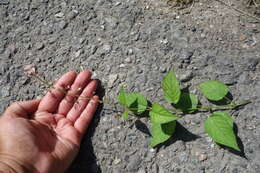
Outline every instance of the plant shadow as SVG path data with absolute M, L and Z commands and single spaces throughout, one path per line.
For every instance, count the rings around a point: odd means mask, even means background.
M 176 122 L 176 129 L 174 134 L 173 137 L 172 137 L 168 140 L 158 145 L 157 146 L 158 150 L 159 149 L 162 147 L 167 147 L 180 140 L 184 142 L 188 142 L 196 140 L 197 139 L 201 137 L 189 131 L 177 121 Z
M 94 118 L 88 129 L 87 133 L 84 136 L 82 140 L 80 150 L 77 157 L 75 159 L 66 173 L 79 173 L 83 172 L 94 173 L 100 173 L 102 172 L 100 168 L 96 163 L 96 159 L 91 138 L 92 138 L 95 132 L 95 130 L 100 120 L 101 114 L 102 114 L 103 104 L 100 104 L 94 116 Z M 96 92 L 100 99 L 101 101 L 104 96 L 105 90 L 101 85 L 101 81 L 97 80 L 99 84 L 98 86 L 99 86 Z
M 149 129 L 146 125 L 146 124 L 139 120 L 137 120 L 136 119 L 135 124 L 136 129 L 137 129 L 143 133 L 151 137 L 152 136 Z
M 176 124 L 176 130 L 172 138 L 171 138 L 161 145 L 164 145 L 165 147 L 169 147 L 167 146 L 171 145 L 177 141 L 182 140 L 180 141 L 186 142 L 190 142 L 195 140 L 199 138 L 200 138 L 200 136 L 192 133 L 192 132 L 189 131 L 177 121 Z

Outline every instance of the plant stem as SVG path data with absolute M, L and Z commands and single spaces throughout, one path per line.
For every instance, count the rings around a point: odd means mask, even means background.
M 244 105 L 251 103 L 251 101 L 245 101 L 237 104 L 233 103 L 227 104 L 229 105 L 219 106 L 202 106 L 197 109 L 194 110 L 203 111 L 208 111 L 223 110 L 230 110 L 238 107 Z

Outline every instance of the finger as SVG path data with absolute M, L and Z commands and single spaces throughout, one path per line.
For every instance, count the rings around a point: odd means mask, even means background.
M 37 110 L 38 107 L 41 100 L 37 99 L 39 100 L 34 100 L 26 101 L 16 102 L 12 104 L 12 105 L 8 107 L 4 114 L 4 116 L 16 117 L 29 118 L 30 115 L 34 114 Z
M 82 71 L 77 77 L 71 87 L 66 96 L 61 102 L 59 105 L 57 113 L 59 114 L 66 115 L 68 115 L 67 114 L 73 106 L 76 100 L 78 95 L 80 95 L 83 90 L 87 85 L 90 81 L 91 77 L 91 72 L 87 71 Z
M 53 89 L 46 94 L 40 103 L 38 110 L 39 111 L 44 111 L 52 113 L 56 111 L 58 106 L 60 102 L 64 97 L 66 93 L 66 90 L 67 86 L 71 86 L 75 79 L 77 75 L 77 73 L 75 72 L 68 72 L 60 78 L 56 84 L 55 84 Z
M 68 119 L 74 123 L 76 120 L 80 115 L 86 107 L 89 102 L 90 99 L 92 98 L 97 87 L 97 82 L 94 80 L 90 82 L 83 91 L 75 104 L 74 104 L 72 109 L 68 112 L 67 117 Z
M 79 131 L 78 132 L 82 135 L 84 134 L 90 123 L 97 108 L 98 104 L 98 96 L 94 96 L 93 98 L 88 104 L 85 109 L 80 116 L 76 121 L 74 124 L 75 129 Z

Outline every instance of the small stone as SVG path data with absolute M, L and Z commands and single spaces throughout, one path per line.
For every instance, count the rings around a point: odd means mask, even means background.
M 42 42 L 38 42 L 35 44 L 35 48 L 38 50 L 40 50 L 44 48 L 44 44 Z
M 240 35 L 239 39 L 241 40 L 239 41 L 244 41 L 246 38 L 246 36 L 242 34 L 243 35 Z
M 1 0 L 0 3 L 0 5 L 8 5 L 9 4 L 9 0 Z
M 108 44 L 104 44 L 103 47 L 104 53 L 108 53 L 112 50 L 112 46 Z
M 114 165 L 116 165 L 120 163 L 121 161 L 121 159 L 115 158 L 115 160 L 113 162 Z
M 167 71 L 166 67 L 162 66 L 159 68 L 159 69 L 161 73 L 165 73 Z
M 121 5 L 121 2 L 117 2 L 116 1 L 115 6 L 117 6 Z
M 159 169 L 159 167 L 156 163 L 152 165 L 152 170 L 151 168 L 152 171 L 150 172 L 154 173 L 158 173 Z
M 120 64 L 119 67 L 122 68 L 126 67 L 126 65 L 124 64 Z
M 146 173 L 145 169 L 141 168 L 140 168 L 137 173 Z
M 107 18 L 105 18 L 107 25 L 111 27 L 113 29 L 115 29 L 118 24 L 117 20 L 115 18 L 109 17 Z
M 187 49 L 183 49 L 181 53 L 180 59 L 185 60 L 190 60 L 194 53 L 194 51 L 192 50 Z
M 51 44 L 52 44 L 58 39 L 55 37 L 51 37 L 48 42 Z
M 90 49 L 90 51 L 92 55 L 95 54 L 96 51 L 98 47 L 96 45 L 92 45 Z
M 59 28 L 61 29 L 65 29 L 67 27 L 68 23 L 64 21 L 61 21 L 59 24 Z
M 128 49 L 127 54 L 128 55 L 133 55 L 133 49 Z
M 163 167 L 159 166 L 159 173 L 166 173 L 165 169 Z
M 249 72 L 243 72 L 239 77 L 238 81 L 239 83 L 247 85 L 251 83 L 252 81 L 251 82 L 250 77 L 248 73 Z
M 131 63 L 132 61 L 130 57 L 127 57 L 125 60 L 126 63 Z
M 110 76 L 109 74 L 109 78 L 108 76 L 109 80 L 108 83 L 108 87 L 111 88 L 113 87 L 113 85 L 118 78 L 118 74 L 111 74 Z
M 130 162 L 128 164 L 127 169 L 130 171 L 136 172 L 137 171 L 139 166 L 141 163 L 141 157 L 138 155 L 134 155 L 136 156 L 131 157 Z
M 180 76 L 180 81 L 185 82 L 186 82 L 192 79 L 193 75 L 193 74 L 191 70 L 187 70 L 185 73 Z
M 198 157 L 199 161 L 203 161 L 207 159 L 207 156 L 204 154 L 200 154 Z
M 148 150 L 150 151 L 148 152 L 155 153 L 156 151 L 156 149 L 152 148 Z
M 10 86 L 5 86 L 1 88 L 0 92 L 1 96 L 0 94 L 1 97 L 6 97 L 10 96 L 10 92 L 11 88 Z
M 58 13 L 56 13 L 55 16 L 56 18 L 60 18 L 64 17 L 64 13 L 60 12 Z
M 68 13 L 67 18 L 70 20 L 74 19 L 78 14 L 78 11 L 76 10 L 72 10 L 72 11 Z
M 180 163 L 181 162 L 187 162 L 188 160 L 188 156 L 186 152 L 182 152 L 179 156 Z
M 260 112 L 257 112 L 255 116 L 256 116 L 256 118 L 260 119 Z
M 13 56 L 17 51 L 17 49 L 15 45 L 14 44 L 10 44 L 10 46 L 9 44 L 7 48 L 11 51 L 10 52 Z
M 32 75 L 36 73 L 36 68 L 34 64 L 28 64 L 30 65 L 25 65 L 23 69 L 26 74 L 28 75 Z
M 77 58 L 81 55 L 82 51 L 83 50 L 79 50 L 75 52 L 74 56 Z

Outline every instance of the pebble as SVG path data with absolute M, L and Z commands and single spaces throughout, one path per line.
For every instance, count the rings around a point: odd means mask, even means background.
M 190 60 L 194 53 L 194 51 L 189 49 L 183 49 L 181 53 L 180 59 L 185 60 Z
M 68 23 L 64 21 L 61 21 L 59 24 L 59 28 L 61 29 L 65 29 L 67 27 Z
M 108 87 L 111 88 L 112 88 L 115 82 L 118 78 L 118 74 L 110 74 L 108 78 Z
M 111 17 L 107 17 L 109 18 L 105 18 L 107 24 L 113 29 L 115 29 L 118 23 L 116 19 Z
M 129 161 L 127 168 L 129 171 L 137 171 L 139 166 L 141 163 L 141 157 L 138 155 L 134 155 L 136 156 L 132 156 L 130 159 L 130 163 Z
M 246 84 L 247 85 L 251 83 L 250 77 L 248 73 L 249 72 L 243 72 L 239 77 L 238 82 L 242 84 Z
M 55 16 L 56 18 L 60 18 L 64 17 L 64 13 L 60 12 L 58 13 L 56 13 Z
M 244 41 L 246 38 L 246 36 L 242 34 L 243 35 L 240 35 L 239 39 L 241 40 L 239 41 Z
M 106 54 L 110 53 L 111 49 L 112 51 L 112 46 L 108 44 L 104 44 L 102 49 L 104 50 L 104 53 L 108 53 Z
M 90 51 L 92 55 L 96 53 L 95 52 L 97 51 L 98 46 L 94 45 L 92 45 L 90 49 Z
M 124 64 L 120 64 L 119 67 L 122 68 L 126 67 L 126 65 Z
M 28 64 L 30 65 L 26 65 L 23 67 L 23 71 L 28 75 L 32 75 L 36 73 L 36 68 L 34 64 Z
M 44 48 L 44 44 L 42 42 L 38 42 L 35 44 L 35 48 L 38 50 L 40 50 Z
M 120 163 L 121 161 L 121 159 L 115 158 L 115 160 L 113 162 L 114 165 L 116 165 Z
M 7 86 L 2 87 L 0 91 L 1 97 L 6 97 L 10 96 L 10 92 L 11 88 L 8 84 Z
M 198 157 L 199 161 L 203 161 L 207 159 L 207 155 L 203 154 L 200 154 Z
M 181 162 L 187 162 L 188 160 L 188 156 L 186 152 L 182 152 L 179 156 L 180 163 Z
M 0 3 L 0 5 L 8 5 L 9 4 L 9 0 L 1 0 Z
M 52 44 L 57 40 L 57 37 L 50 37 L 48 41 L 51 45 Z
M 159 69 L 159 70 L 161 73 L 165 73 L 167 70 L 167 68 L 163 66 L 162 65 Z
M 145 169 L 141 168 L 140 168 L 137 173 L 146 173 Z
M 133 49 L 128 49 L 127 54 L 128 55 L 133 55 Z
M 72 10 L 72 11 L 68 13 L 67 18 L 70 20 L 74 19 L 78 14 L 79 12 L 76 10 Z
M 125 60 L 126 63 L 131 63 L 132 61 L 130 57 L 127 57 Z
M 82 51 L 83 50 L 79 50 L 75 52 L 74 56 L 77 58 L 81 55 Z
M 192 79 L 193 78 L 193 74 L 191 70 L 187 70 L 182 74 L 180 76 L 180 81 L 185 82 L 186 82 Z

